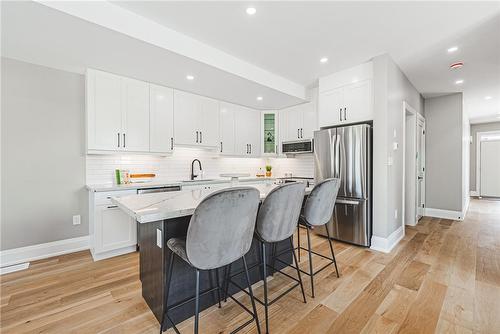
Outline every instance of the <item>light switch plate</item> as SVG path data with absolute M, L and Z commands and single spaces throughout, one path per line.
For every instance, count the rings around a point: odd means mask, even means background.
M 81 216 L 79 215 L 74 215 L 72 218 L 73 225 L 80 225 L 81 223 Z
M 162 231 L 159 229 L 157 229 L 156 234 L 157 239 L 156 242 L 158 247 L 161 248 L 162 248 Z
M 393 150 L 397 150 L 399 146 L 398 143 L 399 142 L 393 142 Z

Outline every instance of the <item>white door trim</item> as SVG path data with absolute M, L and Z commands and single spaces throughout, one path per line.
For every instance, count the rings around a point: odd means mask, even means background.
M 418 122 L 421 121 L 423 130 L 424 131 L 423 138 L 424 144 L 419 148 L 421 149 L 420 154 L 420 159 L 423 159 L 424 168 L 423 175 L 424 179 L 422 183 L 422 190 L 421 188 L 422 196 L 422 201 L 424 205 L 422 212 L 422 216 L 424 216 L 425 210 L 425 190 L 426 178 L 425 174 L 426 150 L 425 148 L 426 144 L 425 130 L 426 132 L 426 120 L 422 115 L 417 113 L 417 118 L 416 127 L 418 130 Z M 416 173 L 415 178 L 415 189 L 417 192 L 418 184 L 418 174 L 419 172 L 417 167 L 415 170 Z M 418 217 L 418 198 L 417 193 L 415 198 L 416 204 L 416 217 Z M 416 140 L 418 139 L 418 135 L 416 132 Z M 415 221 L 418 222 L 418 220 Z
M 406 113 L 407 111 L 411 114 L 416 117 L 417 113 L 415 109 L 410 106 L 406 101 L 403 101 L 402 116 L 402 147 L 403 157 L 402 162 L 403 160 L 402 169 L 402 202 L 401 219 L 402 223 L 403 237 L 405 233 L 405 208 L 406 202 L 405 204 L 406 198 L 405 194 L 406 168 Z
M 481 152 L 480 146 L 481 142 L 480 139 L 482 135 L 495 134 L 500 134 L 500 131 L 485 131 L 481 132 L 477 132 L 476 135 L 476 190 L 473 194 L 480 197 L 481 195 L 480 182 L 481 166 L 480 159 L 481 161 L 481 156 L 480 152 Z M 471 194 L 472 196 L 472 191 Z

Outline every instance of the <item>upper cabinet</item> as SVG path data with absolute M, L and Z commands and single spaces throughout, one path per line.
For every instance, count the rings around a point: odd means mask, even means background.
M 149 152 L 149 84 L 139 81 L 122 77 L 104 72 L 93 70 L 88 70 L 86 79 L 87 99 L 87 150 L 92 151 L 116 151 Z
M 174 139 L 176 145 L 211 147 L 215 147 L 219 146 L 219 101 L 186 92 L 174 90 L 174 124 L 175 128 Z
M 319 100 L 318 121 L 320 127 L 325 127 L 358 122 L 373 120 L 373 74 L 372 63 L 368 62 L 352 68 L 319 79 Z
M 150 122 L 149 126 L 150 132 L 150 151 L 157 153 L 167 153 L 172 152 L 174 144 L 173 125 L 174 106 L 173 97 L 173 89 L 151 84 L 150 87 Z
M 220 107 L 219 119 L 220 123 L 220 141 L 219 145 L 220 153 L 224 155 L 240 156 L 253 157 L 257 157 L 261 155 L 260 137 L 260 118 L 261 114 L 259 111 L 233 104 L 221 102 Z
M 316 103 L 312 101 L 307 103 L 306 103 L 283 109 L 280 111 L 281 133 L 282 141 L 296 141 L 306 139 L 313 139 L 313 132 L 317 130 L 317 120 Z
M 278 119 L 279 113 L 275 111 L 261 111 L 261 122 L 260 127 L 261 133 L 260 137 L 261 139 L 260 147 L 261 145 L 261 154 L 264 156 L 274 156 L 278 155 L 279 149 L 279 123 Z

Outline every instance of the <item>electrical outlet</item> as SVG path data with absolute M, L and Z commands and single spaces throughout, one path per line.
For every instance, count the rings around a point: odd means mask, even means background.
M 158 229 L 157 228 L 156 238 L 156 242 L 158 247 L 161 248 L 162 248 L 162 230 Z
M 393 142 L 393 150 L 397 150 L 399 146 L 398 143 L 399 142 Z
M 396 209 L 394 213 L 394 218 L 397 219 L 398 219 L 398 210 Z
M 72 219 L 73 223 L 73 225 L 80 225 L 81 223 L 81 216 L 79 215 L 74 215 Z

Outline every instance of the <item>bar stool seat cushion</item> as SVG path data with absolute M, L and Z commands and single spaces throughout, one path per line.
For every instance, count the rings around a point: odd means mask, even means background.
M 192 266 L 187 256 L 186 245 L 186 238 L 172 238 L 167 241 L 167 247 L 173 252 L 180 257 L 186 262 L 190 265 Z

